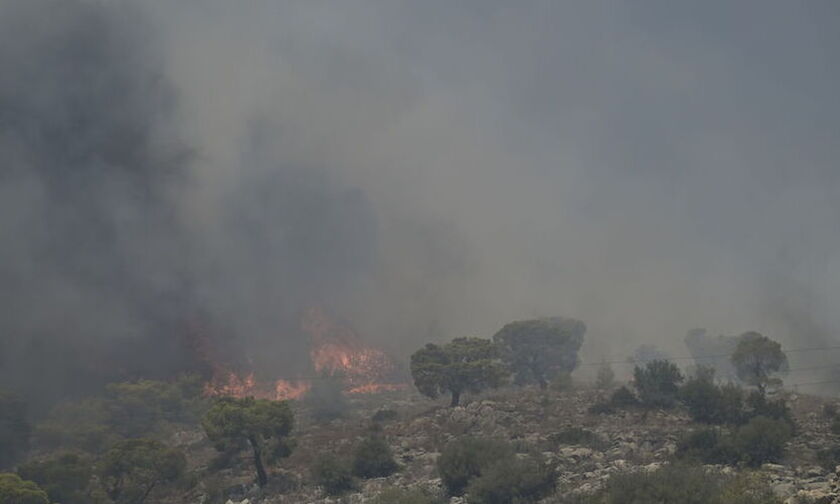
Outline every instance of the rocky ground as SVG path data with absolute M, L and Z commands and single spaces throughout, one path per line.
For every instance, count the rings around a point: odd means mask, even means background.
M 510 440 L 518 449 L 539 451 L 558 471 L 558 488 L 565 492 L 589 492 L 601 486 L 611 474 L 622 471 L 652 470 L 667 462 L 675 451 L 678 438 L 697 426 L 681 411 L 622 411 L 609 415 L 590 414 L 587 409 L 603 395 L 596 390 L 550 391 L 544 393 L 535 389 L 510 389 L 468 398 L 462 407 L 450 408 L 407 392 L 356 398 L 348 418 L 324 424 L 313 422 L 304 410 L 298 409 L 297 447 L 291 457 L 282 460 L 274 467 L 270 484 L 260 491 L 253 483 L 253 469 L 246 454 L 229 469 L 213 472 L 211 477 L 202 478 L 183 502 L 207 503 L 222 502 L 261 504 L 300 503 L 367 503 L 384 487 L 418 487 L 440 489 L 440 481 L 435 472 L 435 461 L 441 448 L 451 440 L 464 435 L 488 436 Z M 837 485 L 840 475 L 820 467 L 815 459 L 817 450 L 839 444 L 840 440 L 830 432 L 829 421 L 822 413 L 823 406 L 831 400 L 791 394 L 788 398 L 799 426 L 799 434 L 790 444 L 787 457 L 782 464 L 767 464 L 759 470 L 787 502 L 840 503 Z M 354 444 L 368 434 L 372 425 L 370 418 L 379 409 L 384 407 L 398 411 L 398 419 L 381 424 L 382 433 L 386 436 L 402 469 L 390 477 L 363 481 L 359 491 L 339 498 L 325 496 L 309 481 L 308 468 L 314 458 L 324 452 L 341 456 L 349 454 Z M 182 431 L 174 435 L 173 442 L 188 451 L 192 466 L 200 473 L 212 461 L 215 453 L 200 431 Z M 585 428 L 597 434 L 599 439 L 580 445 L 560 444 L 552 435 L 571 426 Z M 452 498 L 451 504 L 463 502 L 458 498 Z M 731 468 L 717 468 L 723 471 L 735 471 Z

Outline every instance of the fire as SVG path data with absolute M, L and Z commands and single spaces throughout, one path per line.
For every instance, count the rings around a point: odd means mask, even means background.
M 351 329 L 332 320 L 322 308 L 310 308 L 303 316 L 300 329 L 310 337 L 311 347 L 309 355 L 314 370 L 320 377 L 331 377 L 340 380 L 347 394 L 362 394 L 405 389 L 405 384 L 388 382 L 395 369 L 393 363 L 384 352 L 363 344 L 361 338 Z M 253 373 L 239 374 L 229 370 L 217 368 L 213 380 L 204 386 L 206 395 L 244 397 L 251 396 L 264 399 L 281 400 L 301 398 L 311 387 L 311 382 L 306 379 L 279 379 L 272 383 L 263 383 L 256 379 Z
M 259 382 L 255 379 L 254 373 L 250 373 L 240 376 L 231 371 L 227 371 L 222 378 L 217 377 L 205 385 L 204 391 L 206 395 L 215 396 L 254 397 L 260 399 L 281 400 L 301 398 L 312 385 L 307 381 L 298 381 L 278 380 L 272 384 L 267 385 Z

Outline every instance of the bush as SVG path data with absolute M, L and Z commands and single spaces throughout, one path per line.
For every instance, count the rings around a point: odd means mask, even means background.
M 592 495 L 579 500 L 583 504 L 724 504 L 781 504 L 781 500 L 773 494 L 768 485 L 751 475 L 729 477 L 694 466 L 670 465 L 652 472 L 638 472 L 621 474 L 611 477 L 603 489 Z
M 740 456 L 733 444 L 731 437 L 722 435 L 718 429 L 703 429 L 689 434 L 678 442 L 676 457 L 683 459 L 710 464 L 735 464 L 740 460 Z
M 313 418 L 317 421 L 326 422 L 346 416 L 349 409 L 349 405 L 343 391 L 343 387 L 340 380 L 334 377 L 323 377 L 314 381 L 312 386 L 303 398 L 303 404 L 308 407 Z
M 680 396 L 693 420 L 703 423 L 720 425 L 721 424 L 737 424 L 742 421 L 744 408 L 743 393 L 740 388 L 732 384 L 717 386 L 710 376 L 697 376 L 688 380 L 680 390 Z
M 352 462 L 353 474 L 361 478 L 366 478 L 386 477 L 397 471 L 399 467 L 395 461 L 389 445 L 383 437 L 370 437 L 362 441 L 355 449 Z
M 748 423 L 738 429 L 734 442 L 735 448 L 739 452 L 742 461 L 751 466 L 758 466 L 766 462 L 777 462 L 783 457 L 786 444 L 792 436 L 792 430 L 789 424 L 783 420 L 777 420 L 761 416 L 754 418 Z
M 605 402 L 600 402 L 592 405 L 588 410 L 589 413 L 596 414 L 612 414 L 618 409 L 638 406 L 639 402 L 635 395 L 625 386 L 621 386 L 612 393 L 609 399 Z
M 89 499 L 86 493 L 92 474 L 92 462 L 86 458 L 75 454 L 65 454 L 52 459 L 33 461 L 20 465 L 17 471 L 22 479 L 33 481 L 46 491 L 51 501 L 63 504 L 89 504 Z
M 556 474 L 534 455 L 523 460 L 515 457 L 503 458 L 490 465 L 477 477 L 472 479 L 467 486 L 467 502 L 471 504 L 523 504 L 536 502 L 540 499 L 552 493 L 555 488 Z
M 587 409 L 590 414 L 611 414 L 615 412 L 615 408 L 611 407 L 609 403 L 605 402 L 600 402 L 594 404 Z
M 442 452 L 437 461 L 437 467 L 443 483 L 450 495 L 457 496 L 463 494 L 470 480 L 481 475 L 483 470 L 493 463 L 506 458 L 510 458 L 514 456 L 512 448 L 506 443 L 494 440 L 475 438 L 461 438 L 447 445 Z
M 392 488 L 383 491 L 373 500 L 373 504 L 443 504 L 449 500 L 445 500 L 441 497 L 420 489 L 406 489 Z
M 634 384 L 638 394 L 640 402 L 647 407 L 655 407 L 668 408 L 673 407 L 676 402 L 679 390 L 678 384 L 683 381 L 684 377 L 676 365 L 665 360 L 654 360 L 641 367 L 637 366 L 634 370 Z
M 838 435 L 840 435 L 840 417 L 833 419 L 831 424 L 830 426 L 830 430 L 833 434 Z
M 330 455 L 322 455 L 315 460 L 310 470 L 311 476 L 316 485 L 321 486 L 324 492 L 329 495 L 338 495 L 357 488 L 357 483 L 352 473 L 350 465 L 345 461 Z
M 817 461 L 821 467 L 829 471 L 835 471 L 836 466 L 840 465 L 840 447 L 837 446 L 820 450 L 816 454 Z
M 710 429 L 694 432 L 679 442 L 677 450 L 677 457 L 697 460 L 710 464 L 735 464 L 740 462 L 750 466 L 756 467 L 766 462 L 777 462 L 783 457 L 786 444 L 792 436 L 790 426 L 783 420 L 776 420 L 764 417 L 755 417 L 748 423 L 738 428 L 730 434 L 723 434 L 716 430 Z
M 552 379 L 550 385 L 551 389 L 557 392 L 566 392 L 570 391 L 574 389 L 574 382 L 572 377 L 570 373 L 559 373 Z
M 823 414 L 827 419 L 833 419 L 837 417 L 838 410 L 837 409 L 837 405 L 833 403 L 826 403 L 823 407 Z
M 595 449 L 601 450 L 605 448 L 607 444 L 605 440 L 592 431 L 577 427 L 569 427 L 549 435 L 548 440 L 555 445 L 577 445 L 586 446 Z
M 622 386 L 613 392 L 608 403 L 612 408 L 620 408 L 631 407 L 639 405 L 639 401 L 636 397 L 626 386 Z
M 757 391 L 753 391 L 747 396 L 746 403 L 748 408 L 745 421 L 755 417 L 760 416 L 776 420 L 781 420 L 788 424 L 793 434 L 795 430 L 795 422 L 789 407 L 783 398 L 772 400 L 768 399 L 765 395 Z

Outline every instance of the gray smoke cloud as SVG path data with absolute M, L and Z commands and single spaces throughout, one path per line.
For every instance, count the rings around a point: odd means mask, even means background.
M 584 352 L 592 359 L 626 357 L 639 343 L 654 343 L 673 355 L 686 355 L 683 338 L 688 328 L 705 327 L 715 335 L 757 330 L 794 347 L 837 342 L 838 201 L 838 47 L 840 12 L 834 2 L 675 5 L 669 2 L 496 2 L 266 1 L 2 1 L 0 9 L 0 124 L 2 239 L 0 339 L 4 380 L 35 381 L 41 355 L 55 363 L 43 389 L 86 369 L 91 383 L 118 375 L 165 373 L 189 364 L 183 326 L 197 318 L 219 342 L 266 373 L 300 372 L 297 316 L 305 307 L 322 303 L 348 319 L 370 340 L 403 357 L 426 340 L 466 335 L 489 336 L 509 320 L 546 315 L 578 317 L 589 326 Z

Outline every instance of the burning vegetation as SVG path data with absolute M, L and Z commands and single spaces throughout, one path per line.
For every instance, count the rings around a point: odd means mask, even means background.
M 407 386 L 395 380 L 396 367 L 393 362 L 383 351 L 366 345 L 353 329 L 333 318 L 322 307 L 314 307 L 305 311 L 301 319 L 300 327 L 303 334 L 308 337 L 310 345 L 309 358 L 314 376 L 300 377 L 284 377 L 271 381 L 259 381 L 253 371 L 238 372 L 231 370 L 227 365 L 212 363 L 213 377 L 205 386 L 205 394 L 212 396 L 253 397 L 263 399 L 280 400 L 301 398 L 312 386 L 312 380 L 323 379 L 334 379 L 340 381 L 346 394 L 373 393 L 404 388 Z

